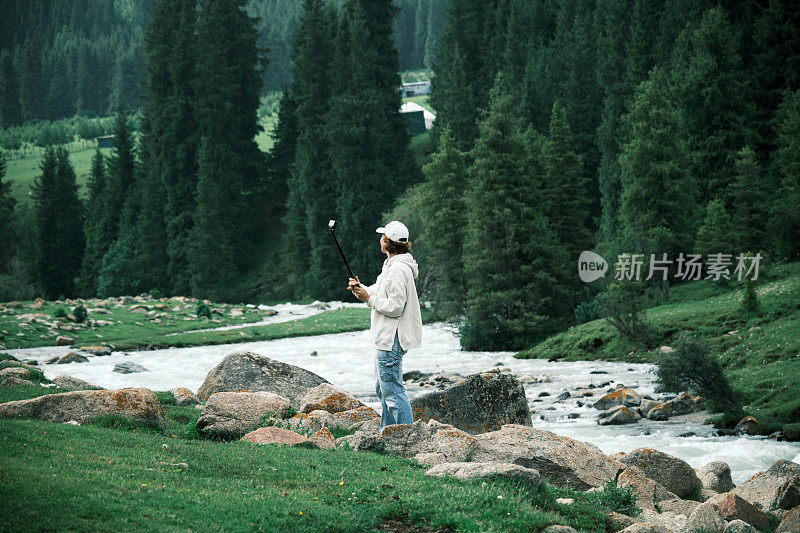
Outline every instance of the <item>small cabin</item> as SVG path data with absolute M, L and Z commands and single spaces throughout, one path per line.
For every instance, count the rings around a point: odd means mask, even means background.
M 433 127 L 433 123 L 435 119 L 435 115 L 418 104 L 411 102 L 406 102 L 401 106 L 400 111 L 406 121 L 407 129 L 410 134 L 414 135 L 425 132 Z
M 431 81 L 422 81 L 424 82 L 403 83 L 401 89 L 401 97 L 409 97 L 422 95 L 426 95 L 431 93 Z

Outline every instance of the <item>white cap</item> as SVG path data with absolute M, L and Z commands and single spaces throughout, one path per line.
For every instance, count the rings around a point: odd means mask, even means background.
M 397 242 L 408 242 L 409 232 L 407 227 L 402 223 L 398 221 L 392 221 L 385 225 L 387 226 L 377 228 L 376 232 L 385 234 L 390 240 Z

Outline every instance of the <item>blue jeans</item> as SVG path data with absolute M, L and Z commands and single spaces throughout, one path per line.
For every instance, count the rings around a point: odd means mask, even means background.
M 400 347 L 398 335 L 396 332 L 392 351 L 376 350 L 374 361 L 376 384 L 376 394 L 381 399 L 382 411 L 380 429 L 392 424 L 409 424 L 413 423 L 412 409 L 403 384 L 402 371 L 402 357 L 407 352 Z

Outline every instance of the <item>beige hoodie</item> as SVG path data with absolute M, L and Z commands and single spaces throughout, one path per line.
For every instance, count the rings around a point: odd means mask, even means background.
M 414 281 L 418 276 L 418 265 L 409 252 L 387 258 L 384 262 L 381 273 L 374 284 L 366 288 L 370 296 L 367 302 L 368 307 L 372 308 L 370 329 L 373 345 L 376 349 L 391 351 L 394 343 L 395 332 L 397 332 L 401 349 L 406 350 L 421 347 L 422 324 L 420 306 Z

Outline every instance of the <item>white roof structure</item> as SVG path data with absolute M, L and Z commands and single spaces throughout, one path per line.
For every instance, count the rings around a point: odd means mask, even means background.
M 423 114 L 425 122 L 425 126 L 426 130 L 431 129 L 435 120 L 435 115 L 415 102 L 407 102 L 402 105 L 400 109 L 400 113 L 405 113 L 423 111 Z

